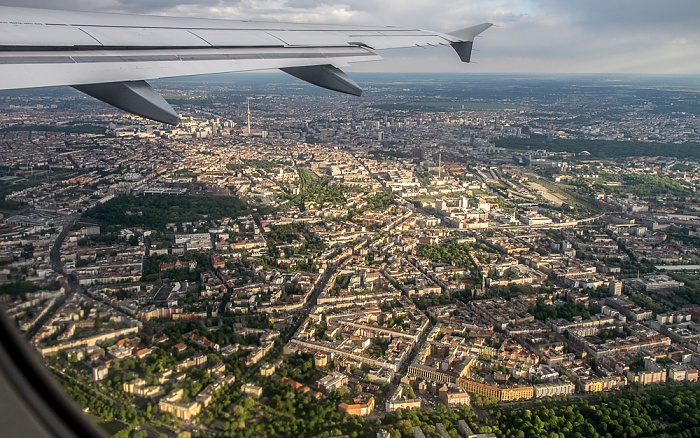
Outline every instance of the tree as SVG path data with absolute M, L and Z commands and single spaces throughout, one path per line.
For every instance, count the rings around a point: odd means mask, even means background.
M 133 426 L 129 426 L 119 431 L 113 435 L 113 438 L 129 438 L 130 433 L 133 429 Z

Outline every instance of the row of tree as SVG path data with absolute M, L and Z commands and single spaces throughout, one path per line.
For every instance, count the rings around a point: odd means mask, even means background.
M 582 438 L 611 437 L 650 437 L 679 438 L 700 436 L 700 384 L 677 383 L 640 389 L 633 387 L 619 393 L 606 393 L 582 399 L 550 401 L 513 409 L 492 409 L 490 413 L 493 420 L 490 425 L 482 428 L 482 432 L 494 432 L 500 437 L 565 437 Z

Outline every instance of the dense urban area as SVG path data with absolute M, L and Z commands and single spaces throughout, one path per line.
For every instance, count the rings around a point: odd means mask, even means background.
M 350 437 L 687 437 L 700 435 L 700 253 L 700 202 L 695 190 L 700 178 L 700 81 L 696 78 L 439 75 L 357 75 L 367 91 L 361 99 L 334 95 L 276 75 L 238 75 L 202 80 L 161 81 L 156 85 L 183 116 L 180 126 L 170 127 L 129 116 L 72 91 L 6 92 L 0 96 L 0 296 L 4 308 L 78 406 L 113 436 Z

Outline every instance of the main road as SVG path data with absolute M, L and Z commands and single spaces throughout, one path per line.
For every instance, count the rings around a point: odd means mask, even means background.
M 73 273 L 67 273 L 60 256 L 61 247 L 67 235 L 79 218 L 79 216 L 68 216 L 62 224 L 63 228 L 56 240 L 50 252 L 50 258 L 52 269 L 57 273 L 63 275 L 66 280 L 66 292 L 65 296 L 68 297 L 75 293 L 78 289 L 79 284 L 77 274 Z
M 27 338 L 30 339 L 35 335 L 38 330 L 68 298 L 78 291 L 79 287 L 79 280 L 77 274 L 73 273 L 67 273 L 60 257 L 61 247 L 68 233 L 80 216 L 67 216 L 60 222 L 63 228 L 56 239 L 50 251 L 50 260 L 52 268 L 57 274 L 63 275 L 65 280 L 62 285 L 65 289 L 65 293 L 55 301 L 47 313 L 34 324 L 26 333 Z
M 323 272 L 320 279 L 316 283 L 306 302 L 297 315 L 297 319 L 293 326 L 293 330 L 290 328 L 289 332 L 283 337 L 283 343 L 288 343 L 299 328 L 302 323 L 308 316 L 311 310 L 316 304 L 318 298 L 321 293 L 330 279 L 340 266 L 341 266 L 346 262 L 349 256 L 341 259 Z

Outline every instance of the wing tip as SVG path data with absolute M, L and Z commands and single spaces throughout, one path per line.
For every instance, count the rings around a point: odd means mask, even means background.
M 463 41 L 473 41 L 475 37 L 482 33 L 494 25 L 493 23 L 486 22 L 488 23 L 484 23 L 450 32 L 448 34 L 456 37 Z
M 456 51 L 461 61 L 467 63 L 471 62 L 471 56 L 473 48 L 473 42 L 476 37 L 483 32 L 493 26 L 493 23 L 483 23 L 478 25 L 473 26 L 452 32 L 448 34 L 459 39 L 460 40 L 451 43 L 452 48 Z

